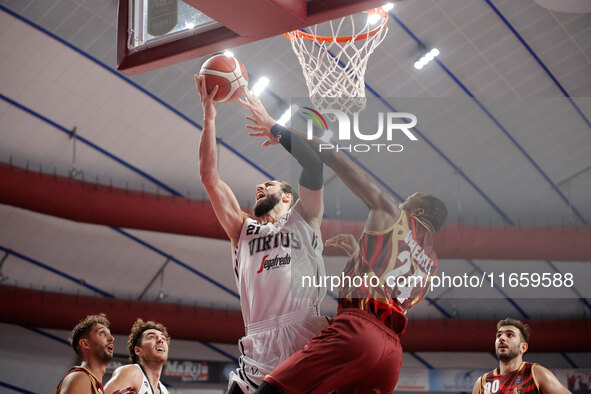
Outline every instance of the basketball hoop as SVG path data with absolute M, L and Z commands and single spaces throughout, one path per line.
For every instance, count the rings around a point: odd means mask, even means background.
M 310 32 L 296 30 L 283 34 L 291 41 L 292 47 L 302 67 L 311 100 L 315 107 L 323 109 L 337 109 L 352 113 L 357 112 L 365 108 L 365 86 L 364 77 L 369 57 L 386 36 L 388 19 L 388 14 L 382 7 L 363 12 L 367 15 L 365 23 L 359 23 L 359 14 L 348 16 L 330 21 L 326 23 L 309 27 Z M 372 19 L 379 19 L 377 27 L 372 27 Z

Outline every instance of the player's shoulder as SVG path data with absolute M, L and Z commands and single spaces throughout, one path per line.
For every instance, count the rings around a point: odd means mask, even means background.
M 487 384 L 487 380 L 488 380 L 495 376 L 496 370 L 495 368 L 494 370 L 488 371 L 479 376 L 475 381 L 472 393 L 475 394 L 480 394 L 482 391 L 483 387 Z
M 532 373 L 536 384 L 542 392 L 567 393 L 571 393 L 559 380 L 550 370 L 539 364 L 533 364 L 532 369 Z
M 472 394 L 479 394 L 481 391 L 481 383 L 483 379 L 484 376 L 486 376 L 486 374 L 477 378 L 475 382 L 473 387 Z
M 81 370 L 75 370 L 66 375 L 63 379 L 61 384 L 60 393 L 88 392 L 91 393 L 92 391 L 92 380 L 90 376 L 85 371 Z
M 538 379 L 542 378 L 542 379 L 546 377 L 551 376 L 553 377 L 554 375 L 550 370 L 543 366 L 539 364 L 535 363 L 530 363 L 531 367 L 532 374 Z
M 305 223 L 313 229 L 315 225 L 319 225 L 322 219 L 323 218 L 313 215 L 307 215 L 307 214 L 299 199 L 292 207 L 279 218 L 279 222 L 285 222 L 289 221 L 293 223 L 296 222 Z
M 551 372 L 546 368 L 539 364 L 535 363 L 528 363 L 530 368 L 531 372 L 536 375 L 541 375 L 546 374 Z
M 136 364 L 129 364 L 116 368 L 111 378 L 105 386 L 105 393 L 108 394 L 120 389 L 128 387 L 134 387 L 137 391 L 142 386 L 143 378 L 144 380 L 142 369 Z
M 105 388 L 107 392 L 114 388 L 118 389 L 131 386 L 137 388 L 141 387 L 144 376 L 142 371 L 140 367 L 136 364 L 129 364 L 122 366 L 118 367 L 113 373 L 112 377 Z
M 137 378 L 142 379 L 143 377 L 143 373 L 140 367 L 136 364 L 129 364 L 127 365 L 121 366 L 115 369 L 113 376 L 126 377 L 126 378 L 135 379 Z
M 302 207 L 299 199 L 294 206 L 280 217 L 278 221 L 280 224 L 289 222 L 293 224 L 298 223 L 304 227 L 301 228 L 307 229 L 319 236 L 321 235 L 321 228 L 322 216 L 312 215 L 308 215 Z

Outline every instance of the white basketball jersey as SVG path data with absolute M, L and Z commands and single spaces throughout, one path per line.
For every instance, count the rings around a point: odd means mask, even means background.
M 261 224 L 254 219 L 248 218 L 243 225 L 235 252 L 235 274 L 245 326 L 273 318 L 290 312 L 317 307 L 326 293 L 325 288 L 301 288 L 301 276 L 325 276 L 324 264 L 322 258 L 323 243 L 320 238 L 296 210 L 291 209 L 274 223 Z M 313 283 L 319 283 L 318 279 Z
M 143 378 L 141 386 L 138 393 L 136 394 L 157 394 L 157 393 L 153 391 L 149 381 L 146 375 L 143 370 L 140 366 L 139 364 L 133 364 L 136 365 L 142 372 L 142 374 Z M 168 392 L 165 386 L 159 381 L 158 382 L 158 387 L 160 391 L 161 394 L 168 394 Z

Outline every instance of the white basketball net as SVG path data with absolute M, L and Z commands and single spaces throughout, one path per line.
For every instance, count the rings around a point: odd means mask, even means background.
M 365 18 L 365 25 L 360 29 L 359 17 L 355 20 L 353 15 L 330 21 L 324 24 L 308 27 L 309 34 L 296 30 L 285 34 L 290 40 L 294 51 L 302 67 L 311 100 L 315 107 L 323 109 L 337 109 L 350 113 L 357 112 L 365 108 L 365 86 L 364 77 L 369 57 L 386 36 L 388 18 L 387 13 L 378 8 L 367 13 L 372 17 L 376 17 L 378 23 L 372 25 L 369 17 Z M 324 36 L 318 34 L 319 25 L 331 34 Z

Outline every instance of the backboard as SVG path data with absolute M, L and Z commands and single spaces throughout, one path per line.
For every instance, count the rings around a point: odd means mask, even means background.
M 385 4 L 384 0 L 226 0 L 119 0 L 117 50 L 117 69 L 123 73 L 130 75 L 145 72 L 232 48 L 244 44 L 377 7 Z

